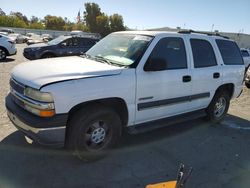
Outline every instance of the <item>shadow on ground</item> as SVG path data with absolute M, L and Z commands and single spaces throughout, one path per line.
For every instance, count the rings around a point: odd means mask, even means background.
M 7 58 L 4 60 L 0 60 L 0 63 L 7 63 L 15 61 L 15 59 L 11 58 Z
M 5 138 L 0 144 L 0 187 L 89 187 L 127 187 L 131 188 L 136 187 L 145 187 L 146 184 L 174 179 L 180 163 L 182 162 L 188 165 L 193 166 L 194 172 L 187 186 L 193 188 L 241 187 L 242 188 L 250 186 L 250 179 L 248 175 L 250 170 L 250 153 L 249 149 L 250 139 L 249 140 L 250 131 L 233 128 L 229 126 L 230 122 L 242 126 L 250 126 L 250 121 L 229 115 L 220 125 L 213 125 L 201 119 L 191 121 L 184 123 L 171 126 L 139 135 L 131 135 L 125 134 L 122 138 L 118 148 L 102 160 L 92 163 L 84 163 L 61 149 L 54 149 L 28 144 L 21 133 L 17 131 Z

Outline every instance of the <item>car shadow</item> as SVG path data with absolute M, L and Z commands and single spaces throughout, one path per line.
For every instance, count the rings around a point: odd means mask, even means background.
M 11 58 L 7 58 L 3 60 L 0 60 L 0 63 L 7 63 L 15 61 L 15 59 Z
M 233 146 L 238 153 L 238 145 L 244 143 L 241 139 L 242 134 L 239 129 L 235 129 L 229 126 L 230 122 L 241 126 L 250 127 L 250 121 L 232 115 L 228 115 L 222 123 L 217 125 L 209 123 L 203 119 L 198 119 L 170 126 L 156 130 L 141 134 L 135 135 L 124 134 L 118 147 L 106 157 L 96 162 L 88 163 L 81 161 L 69 153 L 62 149 L 55 149 L 27 143 L 22 133 L 17 131 L 4 138 L 0 143 L 0 187 L 89 187 L 145 187 L 147 183 L 159 182 L 174 179 L 179 165 L 182 161 L 183 162 L 194 167 L 194 172 L 190 183 L 191 187 L 202 187 L 202 181 L 207 181 L 215 182 L 220 186 L 220 182 L 213 181 L 219 175 L 215 172 L 220 167 L 224 169 L 228 169 L 226 173 L 232 173 L 232 177 L 238 175 L 237 166 L 244 165 L 247 160 L 249 161 L 248 153 L 242 156 L 241 160 L 236 162 L 237 165 L 231 159 L 223 156 L 225 155 L 231 157 L 227 154 L 231 152 Z M 224 157 L 222 162 L 217 160 Z M 246 141 L 246 148 L 250 143 Z M 230 148 L 226 147 L 230 143 Z M 234 138 L 231 144 L 232 137 Z

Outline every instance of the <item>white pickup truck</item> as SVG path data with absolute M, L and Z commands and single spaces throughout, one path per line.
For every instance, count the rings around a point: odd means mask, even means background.
M 17 66 L 12 70 L 10 84 L 12 90 L 6 98 L 6 106 L 9 118 L 17 128 L 30 138 L 42 144 L 59 144 L 76 151 L 79 155 L 92 154 L 97 155 L 106 151 L 116 144 L 124 128 L 133 133 L 137 133 L 196 117 L 206 115 L 212 122 L 219 122 L 227 113 L 231 99 L 239 96 L 242 92 L 245 66 L 240 51 L 235 42 L 224 37 L 193 33 L 193 31 L 186 31 L 177 33 L 142 31 L 130 31 L 113 33 L 104 38 L 93 47 L 82 57 L 68 57 L 39 60 L 24 63 Z

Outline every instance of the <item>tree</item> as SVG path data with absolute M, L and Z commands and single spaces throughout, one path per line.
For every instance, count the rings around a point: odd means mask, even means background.
M 10 15 L 13 16 L 15 16 L 26 23 L 27 25 L 29 22 L 29 21 L 27 17 L 20 12 L 13 12 L 11 11 Z
M 0 26 L 9 27 L 15 27 L 26 28 L 27 26 L 25 22 L 19 18 L 15 16 L 0 16 Z
M 97 17 L 102 15 L 101 10 L 98 4 L 94 3 L 85 3 L 84 20 L 86 25 L 90 30 L 92 32 L 98 32 L 97 27 L 97 21 L 96 19 Z
M 82 23 L 76 23 L 78 24 L 73 24 L 73 26 L 71 30 L 78 30 L 86 32 L 89 32 L 89 28 L 85 25 Z
M 57 30 L 63 30 L 65 25 L 65 22 L 63 18 L 61 17 L 54 16 L 48 15 L 44 17 L 45 23 L 45 25 L 46 29 Z
M 110 21 L 110 26 L 111 32 L 120 31 L 124 31 L 125 29 L 125 27 L 123 21 L 123 17 L 121 15 L 117 14 L 112 14 L 114 15 L 111 15 L 109 19 Z
M 39 22 L 39 18 L 35 16 L 32 16 L 30 20 L 31 25 L 32 24 L 37 23 Z
M 101 36 L 103 36 L 103 37 L 109 34 L 110 33 L 109 18 L 108 16 L 103 14 L 104 15 L 97 16 L 96 19 L 96 24 L 97 24 L 96 28 L 99 34 L 100 32 Z
M 0 8 L 0 16 L 5 16 L 6 15 L 4 11 Z
M 45 27 L 41 22 L 37 22 L 35 23 L 31 23 L 29 26 L 30 29 L 45 29 Z

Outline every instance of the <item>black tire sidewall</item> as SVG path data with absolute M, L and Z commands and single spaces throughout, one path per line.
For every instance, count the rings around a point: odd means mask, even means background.
M 90 109 L 88 110 L 86 109 L 78 111 L 70 121 L 68 127 L 69 125 L 69 130 L 68 128 L 69 133 L 66 139 L 67 139 L 66 147 L 69 149 L 73 150 L 74 153 L 81 159 L 87 159 L 87 160 L 91 159 L 96 160 L 94 159 L 102 157 L 107 154 L 110 149 L 116 145 L 121 135 L 121 122 L 119 117 L 113 110 L 106 108 L 99 107 L 96 109 Z M 108 126 L 110 130 L 111 128 L 111 137 L 108 142 L 107 145 L 100 150 L 89 150 L 84 143 L 84 133 L 91 123 L 93 123 L 98 120 L 103 120 Z
M 214 123 L 219 123 L 224 117 L 227 113 L 229 108 L 230 103 L 230 99 L 229 95 L 225 92 L 220 92 L 216 93 L 214 97 L 206 111 L 207 111 L 207 115 L 209 120 Z M 215 106 L 216 102 L 222 97 L 224 98 L 226 102 L 226 106 L 224 111 L 222 115 L 220 117 L 216 117 L 214 114 Z
M 245 82 L 245 86 L 250 89 L 250 83 Z
M 0 48 L 0 50 L 5 52 L 5 57 L 1 58 L 0 59 L 1 60 L 5 60 L 7 58 L 7 54 L 6 50 L 5 50 L 2 48 Z

